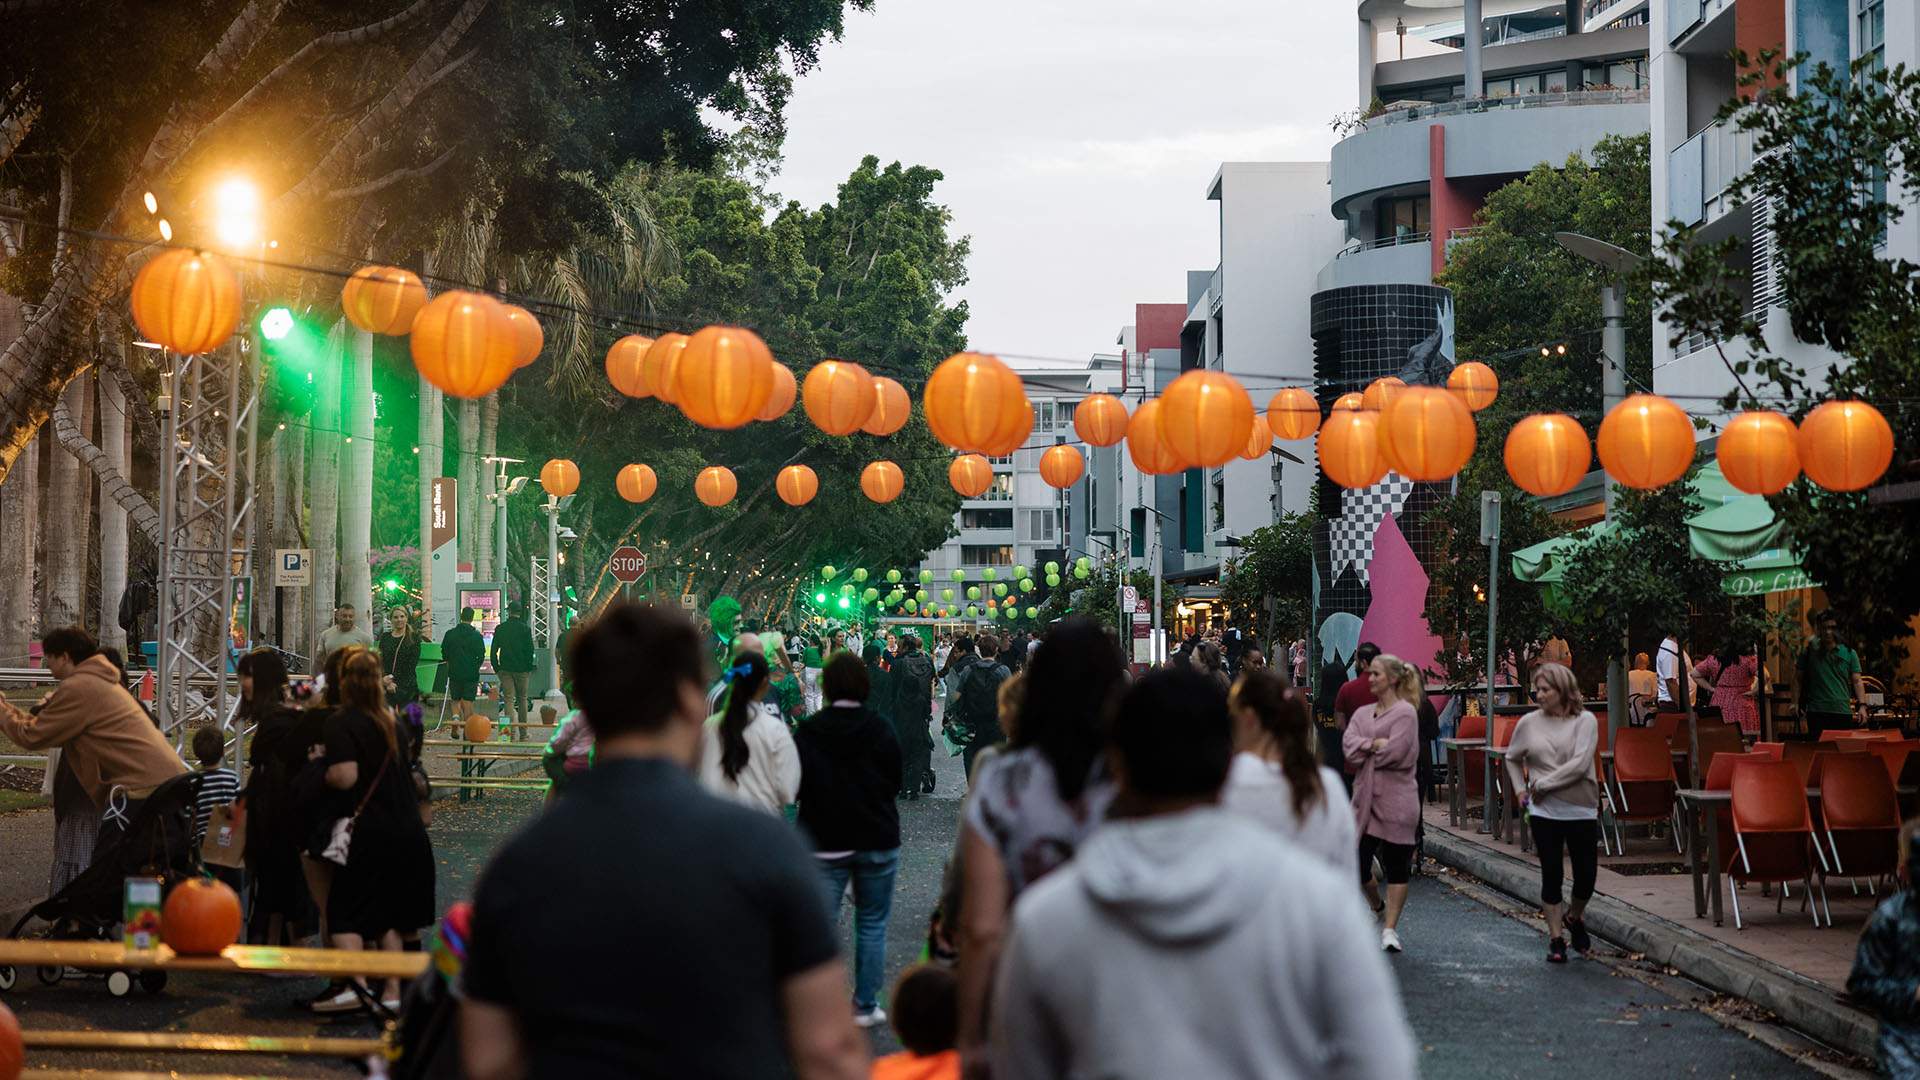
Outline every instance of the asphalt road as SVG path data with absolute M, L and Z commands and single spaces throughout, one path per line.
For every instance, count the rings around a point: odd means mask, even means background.
M 1571 1077 L 1771 1077 L 1812 1075 L 1802 1064 L 1697 1010 L 1690 1002 L 1625 975 L 1632 962 L 1619 956 L 1549 967 L 1540 929 L 1485 905 L 1444 878 L 1417 878 L 1402 928 L 1408 951 L 1391 959 L 1421 1051 L 1424 1078 Z M 162 995 L 110 999 L 97 980 L 41 988 L 24 972 L 21 987 L 4 998 L 28 1027 L 240 1032 L 264 1035 L 372 1035 L 365 1020 L 318 1022 L 298 1006 L 321 985 L 315 980 L 268 980 L 213 977 L 177 978 Z M 918 959 L 955 833 L 963 783 L 958 758 L 937 761 L 937 795 L 902 804 L 903 851 L 888 941 L 887 985 Z M 443 802 L 432 831 L 440 869 L 440 905 L 467 895 L 488 852 L 538 806 L 532 796 L 494 796 L 462 807 Z M 246 1061 L 66 1053 L 39 1055 L 32 1067 L 326 1076 L 356 1075 L 352 1067 L 297 1059 L 251 1058 Z M 888 1031 L 871 1033 L 876 1054 L 898 1049 Z M 850 949 L 851 904 L 841 907 L 840 930 Z

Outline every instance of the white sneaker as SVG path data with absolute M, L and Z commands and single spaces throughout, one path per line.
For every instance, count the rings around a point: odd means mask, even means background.
M 343 988 L 332 996 L 313 1002 L 311 1008 L 312 1012 L 323 1014 L 343 1013 L 357 1011 L 365 1007 L 364 1002 L 352 988 Z
M 884 1024 L 888 1018 L 886 1012 L 881 1008 L 877 1006 L 870 1010 L 863 1012 L 856 1012 L 855 1021 L 857 1026 L 864 1029 L 875 1027 Z
M 1395 929 L 1390 928 L 1383 928 L 1381 932 L 1381 946 L 1383 951 L 1397 953 L 1404 951 L 1401 940 Z

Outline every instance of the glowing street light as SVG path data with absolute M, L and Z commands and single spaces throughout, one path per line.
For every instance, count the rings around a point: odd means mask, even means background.
M 223 247 L 236 251 L 257 245 L 261 238 L 261 199 L 257 186 L 247 178 L 235 176 L 221 181 L 213 191 L 214 223 L 215 233 Z

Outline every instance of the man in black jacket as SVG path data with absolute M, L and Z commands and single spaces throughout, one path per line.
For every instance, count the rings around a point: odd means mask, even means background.
M 486 653 L 486 643 L 479 630 L 471 624 L 476 613 L 472 607 L 463 607 L 457 624 L 449 629 L 442 642 L 442 658 L 448 667 L 448 700 L 454 712 L 455 723 L 463 727 L 468 717 L 474 712 L 480 669 Z
M 909 799 L 917 799 L 923 792 L 931 793 L 933 779 L 931 769 L 932 738 L 929 726 L 931 715 L 934 669 L 932 661 L 921 651 L 921 641 L 917 634 L 909 632 L 901 636 L 898 647 L 901 651 L 892 668 L 894 698 L 891 709 L 894 727 L 904 760 L 902 793 Z
M 528 700 L 528 678 L 534 667 L 534 645 L 530 624 L 516 612 L 507 615 L 495 626 L 491 651 L 491 661 L 500 682 L 503 709 L 501 722 L 503 726 L 512 725 L 515 739 L 521 741 L 527 740 Z

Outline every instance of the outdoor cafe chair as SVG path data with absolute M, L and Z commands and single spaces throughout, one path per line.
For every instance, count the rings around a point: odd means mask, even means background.
M 1670 743 L 1685 718 L 1684 713 L 1662 712 L 1656 712 L 1649 722 L 1648 729 L 1657 732 L 1662 739 Z
M 1798 771 L 1803 787 L 1813 786 L 1810 778 L 1813 767 L 1818 757 L 1823 751 L 1821 745 L 1802 741 L 1785 742 L 1782 756 L 1783 760 L 1794 765 Z
M 1771 742 L 1757 741 L 1750 747 L 1750 752 L 1764 754 L 1768 759 L 1777 761 L 1784 760 L 1785 752 L 1785 744 L 1781 742 Z
M 1624 850 L 1619 828 L 1621 822 L 1641 822 L 1674 821 L 1677 812 L 1676 791 L 1678 786 L 1667 740 L 1653 729 L 1624 729 L 1618 732 L 1614 752 L 1614 774 L 1611 794 L 1617 846 Z M 1674 839 L 1676 850 L 1680 850 L 1682 828 L 1676 825 Z
M 1716 756 L 1723 754 L 1744 754 L 1746 750 L 1738 726 L 1721 723 L 1702 724 L 1697 733 L 1701 765 L 1700 772 L 1703 776 L 1709 771 Z
M 1500 834 L 1504 840 L 1507 831 L 1507 825 L 1518 812 L 1518 794 L 1509 790 L 1504 762 L 1499 760 L 1494 771 L 1494 781 L 1498 794 L 1501 818 Z M 1503 749 L 1510 745 L 1512 737 L 1517 727 L 1520 717 L 1511 715 L 1495 715 L 1491 744 L 1494 749 Z
M 1898 837 L 1901 825 L 1897 796 L 1892 780 L 1870 755 L 1835 754 L 1822 764 L 1820 779 L 1821 822 L 1834 875 L 1853 879 L 1856 893 L 1858 878 L 1867 877 L 1871 893 L 1874 879 L 1895 873 L 1898 861 Z
M 1824 888 L 1825 856 L 1815 837 L 1805 789 L 1797 771 L 1789 763 L 1756 761 L 1734 768 L 1731 785 L 1733 830 L 1739 858 L 1729 875 L 1737 883 L 1778 883 L 1784 887 L 1776 900 L 1777 911 L 1784 898 L 1786 884 L 1798 880 L 1807 890 L 1807 901 L 1817 886 L 1821 903 L 1809 904 L 1816 929 L 1821 925 L 1822 908 L 1827 902 Z M 1744 928 L 1736 889 L 1730 890 L 1737 928 Z M 1827 924 L 1831 925 L 1830 911 L 1826 912 Z M 1816 873 L 1823 879 L 1816 887 Z
M 1898 729 L 1830 729 L 1822 732 L 1818 741 L 1823 742 L 1839 742 L 1853 740 L 1874 740 L 1901 741 L 1905 737 Z
M 1852 739 L 1839 741 L 1835 744 L 1841 752 L 1853 755 L 1870 755 L 1882 761 L 1893 784 L 1899 785 L 1915 751 L 1920 749 L 1920 740 L 1891 741 L 1876 739 Z
M 1723 753 L 1714 757 L 1703 783 L 1706 791 L 1731 791 L 1733 775 L 1737 767 L 1749 763 L 1773 761 L 1764 753 L 1731 754 Z M 1733 844 L 1724 842 L 1734 835 L 1730 804 L 1714 806 L 1715 822 L 1722 841 L 1720 872 L 1725 873 L 1731 869 L 1737 852 Z

